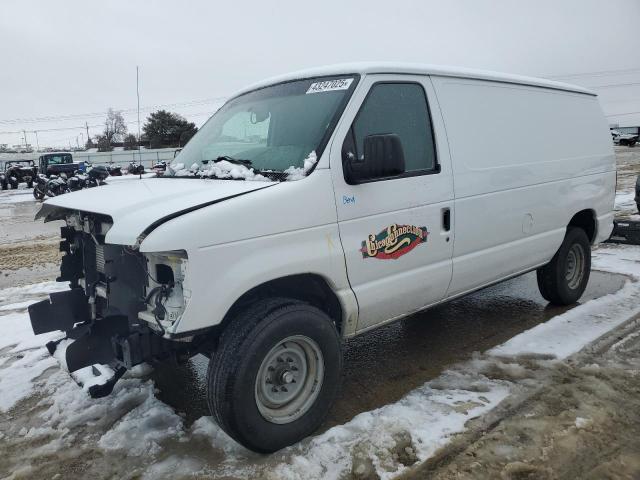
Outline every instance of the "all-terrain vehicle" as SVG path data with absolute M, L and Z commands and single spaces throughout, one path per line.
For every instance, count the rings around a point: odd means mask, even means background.
M 7 188 L 16 189 L 20 183 L 26 183 L 29 189 L 33 187 L 33 183 L 37 175 L 37 168 L 33 160 L 12 160 L 5 163 L 5 171 L 0 173 L 0 188 L 5 191 Z

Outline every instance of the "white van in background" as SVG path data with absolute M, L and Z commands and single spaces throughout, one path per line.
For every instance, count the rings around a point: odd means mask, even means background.
M 99 363 L 111 367 L 112 375 L 89 389 L 93 396 L 107 395 L 124 370 L 142 362 L 173 356 L 184 359 L 201 352 L 209 357 L 208 400 L 212 414 L 226 432 L 249 449 L 272 452 L 309 435 L 321 424 L 339 388 L 342 339 L 534 269 L 543 297 L 554 304 L 572 304 L 581 297 L 590 275 L 590 246 L 607 239 L 612 229 L 616 166 L 608 127 L 595 94 L 579 87 L 532 78 L 455 68 L 385 64 L 353 64 L 294 73 L 250 87 L 233 97 L 205 124 L 172 163 L 164 177 L 127 182 L 60 196 L 45 202 L 38 216 L 49 220 L 64 219 L 60 281 L 70 281 L 71 289 L 29 307 L 34 333 L 64 329 L 72 340 L 65 349 L 70 372 Z

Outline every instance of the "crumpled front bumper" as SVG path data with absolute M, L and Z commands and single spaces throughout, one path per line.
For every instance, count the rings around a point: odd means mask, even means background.
M 34 335 L 60 330 L 66 332 L 66 337 L 57 341 L 48 342 L 46 346 L 51 356 L 55 353 L 61 341 L 68 340 L 64 356 L 67 369 L 71 373 L 92 365 L 108 365 L 114 373 L 101 383 L 92 385 L 87 389 L 92 398 L 103 397 L 111 393 L 116 382 L 126 372 L 126 366 L 115 356 L 114 341 L 128 334 L 128 323 L 126 317 L 111 317 L 91 322 L 89 304 L 82 288 L 75 288 L 70 290 L 50 294 L 50 299 L 41 301 L 31 305 L 28 309 Z
M 49 294 L 51 298 L 32 304 L 28 309 L 33 330 L 35 335 L 59 330 L 65 332 L 66 336 L 60 340 L 48 342 L 46 346 L 51 356 L 55 353 L 61 342 L 65 341 L 64 358 L 69 374 L 87 367 L 93 367 L 94 374 L 105 377 L 104 371 L 114 372 L 99 383 L 90 385 L 87 389 L 92 398 L 103 397 L 110 394 L 119 378 L 130 368 L 146 361 L 166 357 L 175 350 L 174 344 L 153 333 L 147 328 L 131 329 L 126 316 L 111 316 L 92 320 L 87 296 L 82 288 L 72 288 L 71 290 Z M 107 369 L 96 367 L 101 365 L 110 367 Z

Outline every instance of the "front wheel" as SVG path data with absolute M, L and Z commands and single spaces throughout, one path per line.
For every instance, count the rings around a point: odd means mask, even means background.
M 45 193 L 36 186 L 33 191 L 34 198 L 37 200 L 43 200 L 45 197 Z
M 211 357 L 208 370 L 207 401 L 214 419 L 231 437 L 249 449 L 263 453 L 273 452 L 301 440 L 316 430 L 324 420 L 337 394 L 341 374 L 342 358 L 340 338 L 333 322 L 324 312 L 310 305 L 295 300 L 275 299 L 256 302 L 234 318 L 224 332 L 219 346 Z
M 569 305 L 575 303 L 582 295 L 587 285 L 589 279 L 591 266 L 591 253 L 589 240 L 584 230 L 576 227 L 569 227 L 559 249 L 549 263 L 537 270 L 537 277 L 538 285 L 541 295 L 552 304 L 561 305 Z

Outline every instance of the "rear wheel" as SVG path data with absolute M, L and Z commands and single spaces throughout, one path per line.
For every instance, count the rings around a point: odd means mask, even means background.
M 214 419 L 234 439 L 251 450 L 266 453 L 275 451 L 298 441 L 315 431 L 322 423 L 337 393 L 341 371 L 342 359 L 339 335 L 332 320 L 322 311 L 310 305 L 295 300 L 276 299 L 257 302 L 236 316 L 223 333 L 219 346 L 209 361 L 207 401 Z
M 558 305 L 569 305 L 575 303 L 582 295 L 589 280 L 591 265 L 591 257 L 590 242 L 583 229 L 575 227 L 569 227 L 562 244 L 550 262 L 537 270 L 537 280 L 541 295 L 549 302 Z

